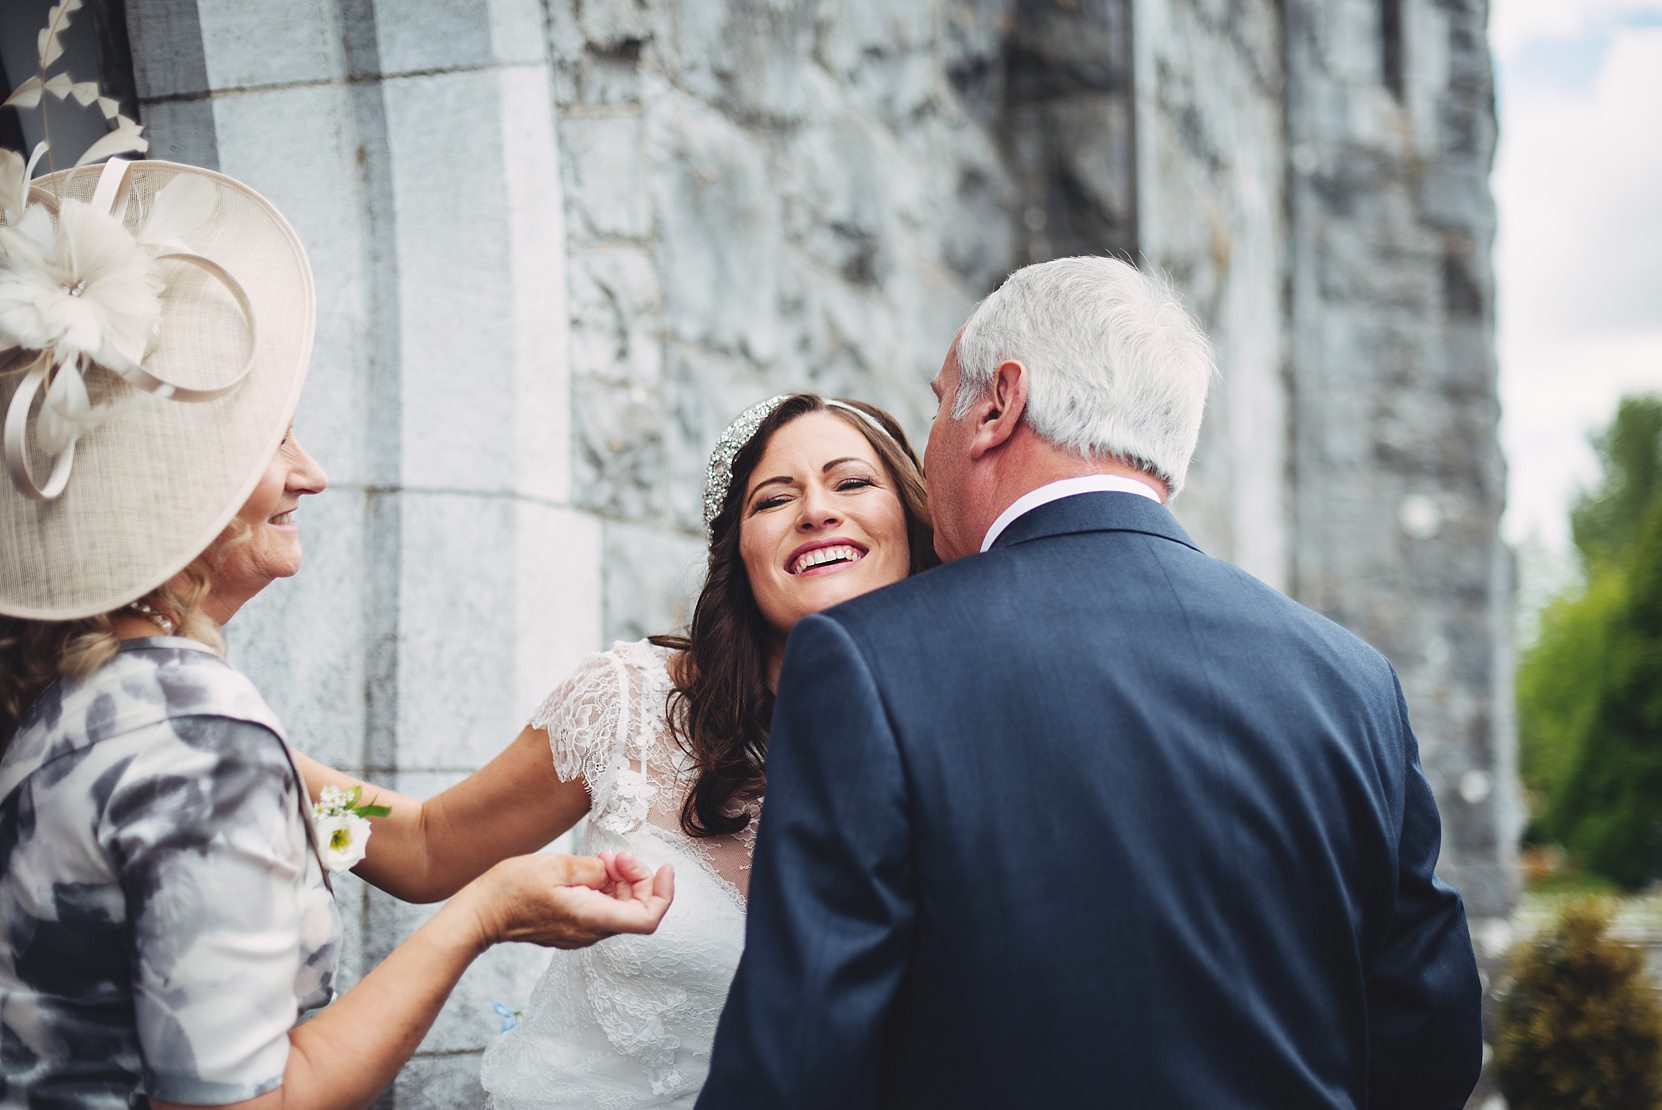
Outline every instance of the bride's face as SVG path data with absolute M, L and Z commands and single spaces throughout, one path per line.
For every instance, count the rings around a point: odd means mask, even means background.
M 749 478 L 740 511 L 740 552 L 755 599 L 765 619 L 782 640 L 799 618 L 907 576 L 910 561 L 905 512 L 893 479 L 866 438 L 841 417 L 823 410 L 805 414 L 776 430 Z

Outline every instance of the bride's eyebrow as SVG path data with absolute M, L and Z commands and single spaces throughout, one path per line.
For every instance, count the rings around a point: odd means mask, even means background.
M 789 485 L 794 483 L 794 479 L 790 476 L 782 475 L 766 479 L 757 483 L 751 489 L 746 498 L 747 502 L 763 489 L 769 486 L 778 485 Z

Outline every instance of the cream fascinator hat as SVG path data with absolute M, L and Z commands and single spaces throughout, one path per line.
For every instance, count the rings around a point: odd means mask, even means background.
M 217 173 L 174 163 L 113 161 L 28 179 L 46 144 L 28 161 L 0 149 L 0 531 L 0 615 L 61 621 L 114 610 L 163 584 L 209 547 L 252 493 L 291 421 L 308 365 L 315 318 L 315 293 L 304 249 L 283 216 L 249 187 Z M 41 72 L 6 102 L 32 106 L 44 92 L 90 101 L 98 87 L 45 78 L 66 3 L 53 11 L 59 26 L 41 35 Z M 121 151 L 144 148 L 136 123 L 114 116 L 118 127 L 87 154 L 101 157 L 119 135 Z

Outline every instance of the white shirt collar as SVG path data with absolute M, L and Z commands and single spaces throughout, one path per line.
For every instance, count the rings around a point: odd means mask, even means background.
M 1140 495 L 1160 503 L 1160 497 L 1150 486 L 1138 480 L 1117 475 L 1097 474 L 1058 480 L 1039 487 L 1021 496 L 1000 514 L 989 529 L 980 547 L 981 552 L 987 551 L 1007 527 L 1019 517 L 1045 504 L 1077 494 L 1092 492 L 1122 492 Z

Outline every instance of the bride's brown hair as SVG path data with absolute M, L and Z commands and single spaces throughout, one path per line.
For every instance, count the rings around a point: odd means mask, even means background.
M 846 399 L 833 406 L 814 394 L 798 394 L 785 399 L 767 416 L 733 459 L 732 476 L 724 499 L 711 524 L 707 575 L 686 636 L 653 636 L 650 642 L 682 651 L 671 671 L 676 685 L 665 708 L 671 731 L 695 762 L 697 778 L 682 804 L 681 827 L 691 837 L 707 837 L 738 832 L 750 821 L 734 804 L 761 796 L 765 783 L 766 755 L 774 697 L 768 681 L 773 632 L 757 606 L 739 550 L 740 507 L 751 474 L 776 430 L 810 412 L 829 412 L 845 420 L 865 437 L 883 462 L 904 510 L 912 574 L 938 564 L 920 464 L 898 423 L 882 408 Z M 884 430 L 878 428 L 839 405 L 857 408 Z

